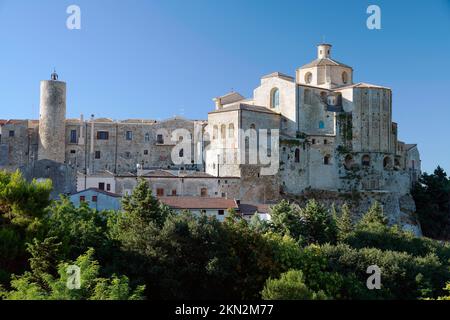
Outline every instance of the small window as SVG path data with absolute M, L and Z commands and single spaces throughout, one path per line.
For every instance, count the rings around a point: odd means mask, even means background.
M 184 149 L 181 149 L 179 152 L 179 156 L 180 158 L 184 157 Z
M 298 163 L 300 162 L 300 149 L 297 148 L 295 151 L 295 162 Z
M 131 156 L 131 153 L 127 151 L 126 153 L 125 151 L 125 156 L 128 160 Z
M 80 196 L 79 198 L 80 202 L 85 202 L 86 200 L 85 196 Z
M 164 189 L 162 188 L 157 188 L 157 196 L 159 197 L 163 197 L 164 195 Z
M 364 155 L 362 159 L 362 165 L 367 167 L 370 166 L 370 156 L 368 155 Z
M 386 169 L 391 169 L 392 165 L 392 161 L 390 157 L 385 157 L 383 161 L 383 167 Z
M 15 135 L 15 131 L 14 130 L 10 130 L 9 133 L 9 137 L 14 137 Z
M 325 125 L 323 121 L 320 121 L 319 124 L 319 129 L 324 129 L 325 127 Z
M 76 150 L 70 150 L 71 155 L 72 154 L 76 154 Z
M 148 155 L 149 153 L 149 151 L 148 150 L 144 150 L 144 155 Z
M 330 155 L 326 155 L 324 158 L 324 162 L 323 160 L 324 165 L 329 165 L 331 163 L 330 159 L 331 159 Z
M 172 191 L 172 196 L 176 196 L 177 195 L 177 191 L 178 190 L 174 189 Z
M 99 183 L 98 185 L 98 189 L 104 191 L 105 189 L 105 183 Z
M 201 197 L 207 197 L 208 195 L 208 193 L 207 188 L 201 188 Z
M 162 134 L 158 134 L 157 137 L 157 144 L 164 144 L 164 136 Z
M 70 133 L 70 143 L 77 143 L 77 130 L 71 130 Z
M 146 133 L 144 137 L 145 142 L 149 142 L 150 140 L 150 134 L 148 133 Z
M 344 165 L 347 170 L 353 169 L 352 168 L 354 164 L 353 159 L 354 158 L 350 155 L 347 155 L 345 159 Z
M 328 144 L 328 140 L 326 139 L 324 139 L 324 145 L 327 145 Z
M 131 141 L 133 138 L 133 132 L 131 131 L 126 131 L 126 140 L 127 140 Z
M 213 127 L 213 139 L 217 139 L 218 137 L 218 127 L 219 126 L 215 125 Z
M 277 88 L 273 88 L 271 92 L 270 103 L 270 107 L 274 109 L 277 109 L 279 106 L 280 101 L 279 100 L 279 89 Z
M 309 72 L 305 74 L 305 82 L 306 84 L 310 84 L 312 81 L 313 76 L 311 72 Z
M 226 125 L 221 125 L 221 137 L 219 138 L 223 139 L 226 139 Z
M 234 124 L 230 124 L 229 126 L 229 130 L 228 132 L 229 138 L 234 138 Z
M 218 214 L 219 216 L 223 216 L 225 214 L 224 210 L 218 210 Z
M 111 191 L 111 184 L 107 184 L 106 187 L 107 191 Z
M 313 145 L 316 144 L 316 139 L 312 139 L 312 143 Z
M 97 140 L 108 140 L 109 138 L 109 132 L 107 131 L 98 131 L 97 134 Z
M 345 84 L 349 83 L 348 82 L 348 76 L 347 72 L 344 71 L 342 74 L 342 82 Z
M 97 196 L 92 196 L 92 202 L 97 202 Z
M 95 151 L 95 159 L 101 159 L 101 152 L 99 151 Z

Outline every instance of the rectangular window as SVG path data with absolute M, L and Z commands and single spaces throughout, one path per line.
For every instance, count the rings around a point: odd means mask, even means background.
M 100 159 L 101 157 L 101 152 L 99 151 L 95 151 L 95 159 Z
M 10 130 L 9 133 L 9 137 L 14 137 L 15 135 L 15 131 L 14 130 Z
M 80 202 L 85 202 L 86 198 L 85 200 L 85 196 L 80 196 Z
M 70 150 L 71 155 L 72 154 L 76 154 L 76 150 Z
M 172 191 L 172 196 L 176 196 L 177 195 L 177 191 L 178 190 L 174 189 Z
M 149 153 L 149 151 L 148 150 L 144 150 L 144 155 L 148 155 Z
M 132 140 L 133 135 L 132 131 L 126 131 L 126 140 Z
M 77 130 L 71 130 L 70 133 L 70 143 L 77 143 Z
M 157 143 L 160 144 L 164 144 L 164 138 L 162 134 L 158 134 L 157 137 Z
M 104 192 L 105 188 L 105 183 L 99 183 L 99 187 L 98 188 L 99 190 L 103 190 Z
M 207 197 L 208 195 L 208 193 L 207 188 L 201 188 L 201 197 Z
M 111 185 L 109 184 L 108 183 L 106 187 L 107 191 L 111 191 Z
M 128 160 L 131 156 L 130 152 L 125 152 L 125 156 Z
M 109 132 L 107 131 L 98 131 L 97 134 L 97 140 L 108 140 L 109 138 Z
M 92 196 L 92 202 L 97 202 L 97 196 Z
M 157 191 L 157 196 L 159 197 L 163 197 L 164 195 L 164 189 L 160 188 L 158 188 Z
M 223 216 L 224 214 L 224 210 L 218 210 L 218 215 Z

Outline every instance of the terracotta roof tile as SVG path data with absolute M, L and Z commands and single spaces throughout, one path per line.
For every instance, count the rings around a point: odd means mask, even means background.
M 231 208 L 235 209 L 239 209 L 235 201 L 235 200 L 223 198 L 214 198 L 192 197 L 181 197 L 176 196 L 172 197 L 159 197 L 158 199 L 163 203 L 173 209 L 221 209 L 226 210 Z

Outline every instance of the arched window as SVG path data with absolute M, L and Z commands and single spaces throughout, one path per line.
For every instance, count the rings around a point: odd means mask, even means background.
M 313 76 L 311 72 L 309 72 L 305 74 L 305 82 L 306 84 L 310 84 L 312 81 Z
M 319 129 L 324 129 L 325 127 L 325 125 L 323 121 L 320 121 L 319 124 Z
M 273 90 L 272 88 L 271 94 L 270 107 L 276 109 L 279 107 L 279 90 L 278 88 L 274 88 Z
M 345 160 L 344 167 L 348 170 L 350 170 L 352 167 L 354 163 L 353 158 L 351 155 L 347 155 L 345 158 Z
M 213 130 L 213 140 L 217 139 L 218 137 L 218 126 L 216 125 L 214 125 Z
M 180 158 L 184 157 L 184 149 L 181 149 L 179 152 L 179 156 Z
M 383 167 L 386 169 L 390 169 L 392 166 L 392 161 L 390 157 L 385 157 L 383 161 Z
M 347 72 L 344 71 L 342 74 L 342 82 L 345 84 L 349 83 L 348 82 L 348 76 Z
M 367 167 L 370 166 L 370 156 L 368 155 L 364 155 L 362 158 L 362 165 Z
M 145 139 L 144 137 L 145 141 L 145 142 L 149 142 L 150 140 L 150 134 L 149 133 L 145 133 Z
M 295 162 L 298 163 L 300 162 L 300 149 L 297 148 L 295 151 Z
M 234 138 L 234 124 L 230 124 L 229 127 L 229 133 L 228 131 L 229 138 Z
M 331 156 L 329 155 L 327 155 L 325 156 L 323 161 L 324 165 L 329 165 L 331 162 Z
M 226 139 L 226 125 L 224 124 L 222 125 L 221 126 L 221 139 Z

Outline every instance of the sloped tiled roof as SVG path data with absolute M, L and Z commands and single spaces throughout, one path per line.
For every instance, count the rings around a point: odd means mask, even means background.
M 242 203 L 239 205 L 240 213 L 242 213 L 244 215 L 252 215 L 256 213 L 260 213 L 264 214 L 265 213 L 269 213 L 270 204 L 262 204 L 246 203 Z
M 162 170 L 151 170 L 142 174 L 142 176 L 147 177 L 175 177 L 172 173 Z
M 245 99 L 242 95 L 234 91 L 227 94 L 216 98 L 216 99 L 220 99 L 222 105 L 225 105 L 233 103 L 244 100 Z
M 235 201 L 235 200 L 223 198 L 215 198 L 193 197 L 182 197 L 175 196 L 171 197 L 159 197 L 158 199 L 163 203 L 173 209 L 187 209 L 185 210 L 194 209 L 219 209 L 223 210 L 232 209 L 239 209 Z
M 255 112 L 269 113 L 271 114 L 278 115 L 277 113 L 265 107 L 240 103 L 236 103 L 215 111 L 209 112 L 209 114 L 224 112 L 240 110 L 252 111 Z
M 117 198 L 121 198 L 122 196 L 118 194 L 113 193 L 98 189 L 99 188 L 89 188 L 84 190 L 71 194 L 72 196 L 80 194 L 82 194 L 88 191 L 92 191 L 106 195 L 112 197 Z
M 335 90 L 339 90 L 349 88 L 374 88 L 385 89 L 389 89 L 390 91 L 390 88 L 382 86 L 372 84 L 361 82 L 350 85 L 347 85 L 336 88 L 335 89 Z
M 281 78 L 288 81 L 294 81 L 294 78 L 288 75 L 284 74 L 280 72 L 273 72 L 273 73 L 263 76 L 262 79 L 270 78 L 272 77 L 276 77 Z
M 337 61 L 330 58 L 320 58 L 322 59 L 317 59 L 301 67 L 300 69 L 304 69 L 309 68 L 320 66 L 339 66 L 348 68 L 352 69 L 352 67 Z

